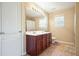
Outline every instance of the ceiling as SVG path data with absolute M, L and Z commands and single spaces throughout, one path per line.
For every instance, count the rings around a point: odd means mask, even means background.
M 35 10 L 35 12 L 33 9 L 29 8 L 26 9 L 26 14 L 27 14 L 29 18 L 29 16 L 32 17 L 39 17 L 37 16 L 41 17 L 41 13 L 39 13 L 39 12 Z
M 70 8 L 75 6 L 75 2 L 28 2 L 28 3 L 26 3 L 26 15 L 30 16 L 30 17 L 44 17 L 44 12 L 49 13 L 59 10 Z M 45 11 L 43 12 L 43 11 Z
M 41 8 L 48 13 L 55 12 L 53 11 L 60 10 L 73 7 L 75 6 L 75 2 L 35 2 L 35 4 L 39 6 Z
M 26 11 L 26 14 L 27 16 L 32 18 L 37 17 L 43 17 L 44 15 L 43 11 L 41 10 L 36 6 L 32 3 L 30 2 L 31 3 L 26 3 L 26 9 L 25 7 Z

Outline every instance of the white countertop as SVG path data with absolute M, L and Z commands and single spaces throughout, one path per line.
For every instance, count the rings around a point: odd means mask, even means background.
M 26 35 L 31 35 L 35 36 L 45 34 L 51 33 L 50 32 L 38 31 L 28 31 L 27 30 Z

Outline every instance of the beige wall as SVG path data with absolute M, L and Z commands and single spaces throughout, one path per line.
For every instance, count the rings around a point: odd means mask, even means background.
M 76 6 L 76 55 L 78 55 L 79 57 L 79 3 L 77 3 Z
M 76 8 L 69 8 L 69 9 L 58 11 L 52 12 L 54 13 L 49 14 L 49 31 L 53 33 L 51 34 L 57 38 L 57 40 L 58 40 L 71 43 L 74 43 L 74 39 L 75 41 L 74 36 L 74 9 Z M 65 25 L 64 27 L 60 28 L 55 27 L 54 24 L 54 20 L 55 16 L 61 16 L 64 15 L 65 22 L 64 26 Z

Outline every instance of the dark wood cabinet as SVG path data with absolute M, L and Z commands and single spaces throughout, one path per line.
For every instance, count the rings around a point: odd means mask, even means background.
M 43 41 L 43 49 L 44 51 L 47 47 L 47 34 L 43 35 L 43 39 L 42 37 Z
M 36 41 L 37 41 L 35 36 L 26 35 L 26 50 L 28 54 L 32 55 L 36 55 L 37 54 L 36 51 L 36 43 L 37 45 Z
M 47 36 L 47 47 L 51 46 L 49 45 L 52 44 L 52 36 L 50 32 Z
M 36 36 L 30 35 L 26 35 L 26 50 L 29 55 L 36 56 L 42 53 L 45 49 L 49 47 L 51 43 L 51 33 L 47 33 L 49 34 L 44 34 Z
M 42 41 L 43 36 L 41 35 L 39 36 L 37 36 L 37 45 L 36 43 L 37 51 L 37 55 L 41 53 L 42 53 L 43 47 L 43 39 Z

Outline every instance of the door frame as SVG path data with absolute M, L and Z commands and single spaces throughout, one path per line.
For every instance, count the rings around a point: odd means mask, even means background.
M 1 13 L 0 18 L 1 18 L 0 21 L 0 38 L 1 36 L 0 41 L 0 55 L 2 55 L 2 5 L 1 7 L 2 3 L 0 1 L 0 15 Z

